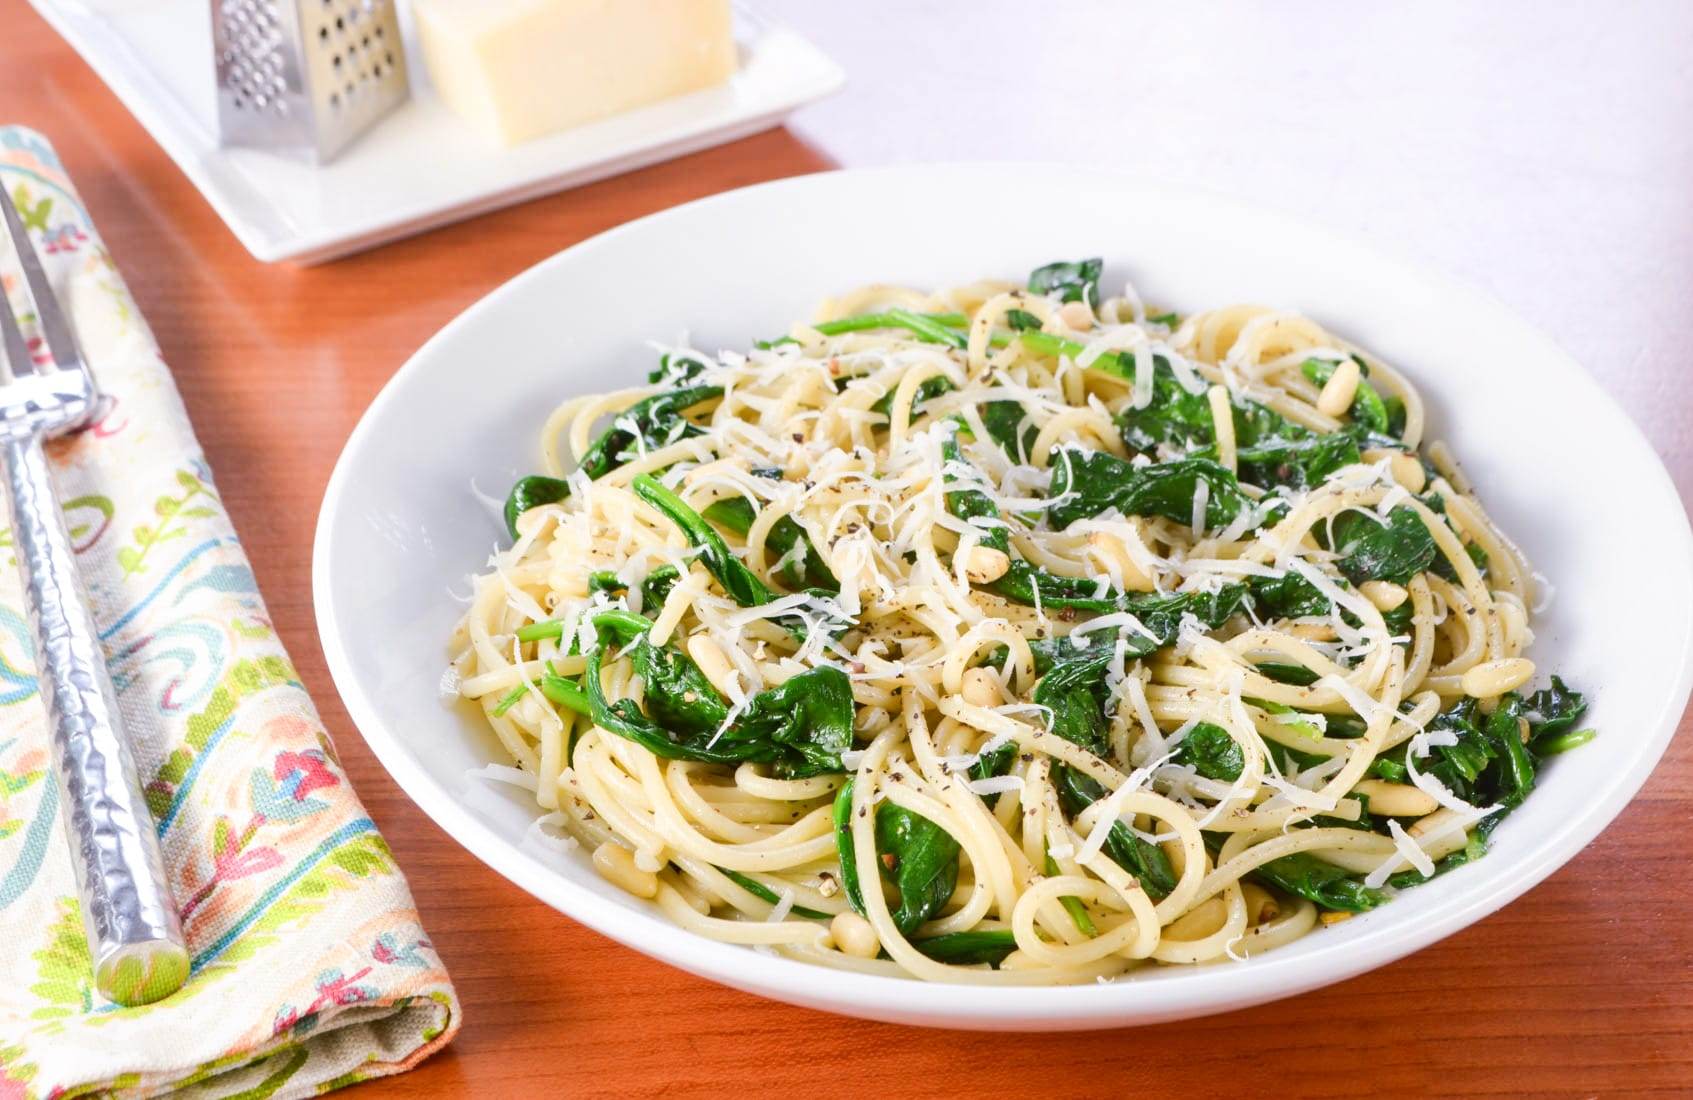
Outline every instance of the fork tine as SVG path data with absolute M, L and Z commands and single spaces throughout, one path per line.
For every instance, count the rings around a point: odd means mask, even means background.
M 0 183 L 0 209 L 19 260 L 38 321 L 55 365 L 63 370 L 83 370 L 84 366 L 74 335 L 63 312 L 6 187 Z
M 10 303 L 6 298 L 0 285 L 0 349 L 4 350 L 0 357 L 0 363 L 8 363 L 13 379 L 34 373 L 34 365 Z

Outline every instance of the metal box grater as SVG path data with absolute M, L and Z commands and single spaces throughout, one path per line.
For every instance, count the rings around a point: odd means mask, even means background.
M 408 97 L 408 78 L 393 0 L 211 0 L 220 136 L 222 144 L 303 149 L 319 162 L 330 160 L 353 139 Z

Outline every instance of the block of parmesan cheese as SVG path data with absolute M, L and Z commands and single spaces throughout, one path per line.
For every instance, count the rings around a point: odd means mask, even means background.
M 729 0 L 414 0 L 414 14 L 428 73 L 438 93 L 451 109 L 497 141 L 516 143 L 727 81 L 735 68 Z

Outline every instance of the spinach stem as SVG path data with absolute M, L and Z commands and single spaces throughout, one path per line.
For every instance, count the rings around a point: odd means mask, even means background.
M 1597 735 L 1597 730 L 1590 728 L 1586 728 L 1557 735 L 1534 746 L 1535 754 L 1542 757 L 1556 755 L 1571 750 L 1592 741 Z
M 516 631 L 516 638 L 521 642 L 534 642 L 546 639 L 558 639 L 562 638 L 563 620 L 554 619 L 527 624 Z
M 502 698 L 493 711 L 493 716 L 502 716 L 524 696 L 533 686 L 537 686 L 543 695 L 552 702 L 583 715 L 590 715 L 590 704 L 586 693 L 575 681 L 548 671 L 538 682 L 527 682 L 520 684 Z

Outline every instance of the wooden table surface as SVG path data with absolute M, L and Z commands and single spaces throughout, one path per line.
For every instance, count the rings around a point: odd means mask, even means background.
M 422 915 L 463 997 L 464 1029 L 450 1049 L 409 1074 L 360 1087 L 359 1095 L 709 1095 L 751 1089 L 763 1096 L 949 1092 L 1048 1095 L 1198 1093 L 1569 1095 L 1693 1094 L 1693 864 L 1681 839 L 1693 814 L 1693 739 L 1686 728 L 1637 800 L 1594 844 L 1546 882 L 1495 916 L 1403 961 L 1331 988 L 1253 1010 L 1145 1029 L 1067 1035 L 1001 1036 L 919 1030 L 846 1020 L 757 999 L 672 970 L 572 923 L 489 871 L 434 826 L 389 780 L 351 724 L 332 687 L 315 635 L 309 577 L 314 518 L 334 460 L 359 415 L 396 367 L 446 320 L 510 276 L 563 247 L 629 219 L 728 188 L 835 166 L 828 153 L 784 129 L 317 268 L 263 266 L 250 259 L 172 164 L 100 82 L 21 0 L 0 0 L 0 121 L 34 125 L 56 144 L 166 353 L 280 629 L 363 797 L 409 875 Z M 1661 355 L 1631 368 L 1649 375 L 1629 392 L 1661 396 L 1630 403 L 1684 488 L 1693 483 L 1686 361 Z

